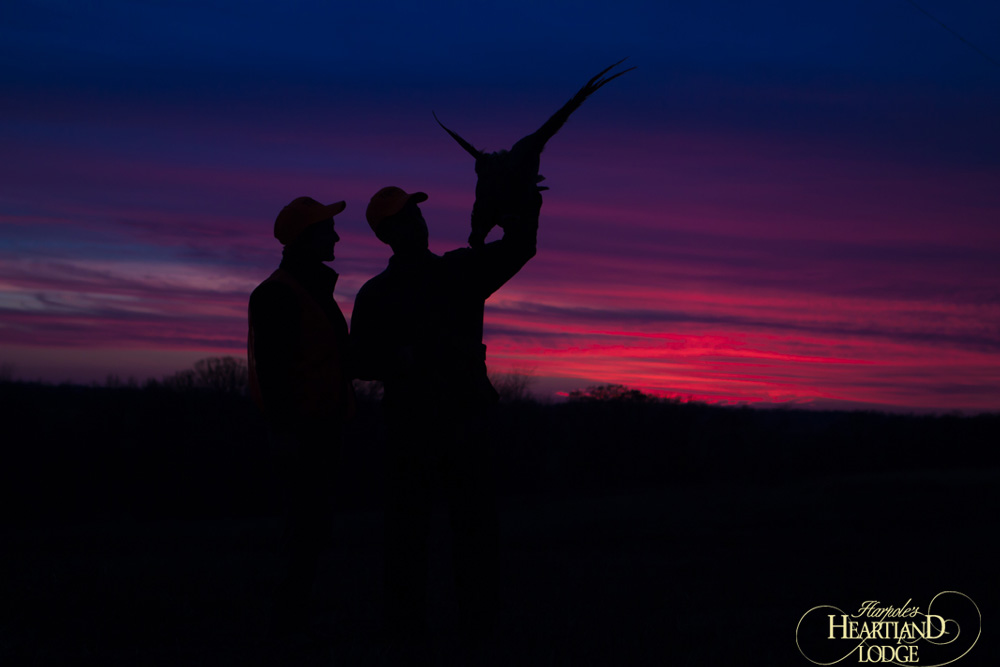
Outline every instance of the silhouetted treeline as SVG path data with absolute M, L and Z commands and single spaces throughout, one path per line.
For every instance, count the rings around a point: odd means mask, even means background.
M 906 416 L 867 412 L 819 412 L 719 407 L 659 399 L 629 389 L 605 387 L 578 394 L 564 403 L 541 404 L 518 392 L 498 406 L 496 438 L 501 495 L 604 494 L 668 484 L 733 483 L 774 483 L 793 478 L 918 469 L 975 468 L 1000 465 L 1000 416 Z M 4 421 L 0 481 L 13 500 L 3 506 L 4 519 L 15 523 L 43 517 L 49 520 L 263 515 L 277 512 L 281 490 L 275 472 L 283 454 L 269 443 L 263 418 L 241 389 L 159 381 L 140 386 L 87 387 L 0 382 Z M 380 461 L 383 432 L 377 389 L 367 385 L 359 395 L 359 416 L 350 426 L 342 463 L 331 479 L 345 507 L 374 507 L 380 504 L 382 485 Z

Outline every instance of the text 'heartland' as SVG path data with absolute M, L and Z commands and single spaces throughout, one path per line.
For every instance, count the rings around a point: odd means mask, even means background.
M 946 634 L 944 617 L 934 615 L 922 615 L 918 607 L 910 607 L 911 598 L 901 607 L 879 607 L 879 601 L 865 601 L 856 614 L 829 615 L 829 639 L 868 640 L 887 640 L 896 642 L 896 646 L 861 643 L 857 648 L 859 662 L 889 662 L 918 663 L 918 646 L 914 645 L 915 641 L 940 639 Z M 908 620 L 919 616 L 923 617 L 919 620 Z

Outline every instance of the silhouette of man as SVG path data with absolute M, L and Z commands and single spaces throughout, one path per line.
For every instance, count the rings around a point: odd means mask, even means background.
M 352 317 L 351 335 L 358 377 L 384 382 L 383 407 L 387 422 L 386 587 L 386 622 L 389 635 L 402 642 L 422 642 L 426 629 L 427 534 L 433 489 L 439 488 L 448 504 L 452 530 L 456 587 L 465 640 L 475 646 L 491 636 L 496 613 L 498 531 L 491 451 L 486 416 L 499 397 L 487 377 L 482 331 L 485 300 L 516 274 L 535 253 L 541 196 L 534 188 L 519 211 L 503 218 L 504 238 L 478 247 L 462 248 L 438 256 L 428 249 L 428 228 L 418 205 L 428 198 L 422 191 L 410 194 L 397 187 L 385 187 L 372 197 L 365 215 L 376 236 L 394 251 L 384 272 L 368 281 L 357 294 Z
M 346 321 L 332 295 L 339 274 L 324 264 L 334 259 L 334 246 L 340 239 L 334 228 L 334 216 L 345 209 L 345 202 L 324 205 L 309 197 L 299 197 L 283 208 L 275 220 L 274 235 L 284 246 L 280 266 L 252 292 L 249 302 L 248 355 L 251 393 L 267 417 L 273 441 L 281 443 L 287 457 L 285 473 L 286 515 L 282 546 L 283 575 L 276 594 L 272 630 L 280 633 L 307 629 L 309 597 L 316 577 L 318 561 L 331 527 L 332 476 L 341 441 L 343 423 L 354 411 L 354 397 L 347 365 L 349 340 Z

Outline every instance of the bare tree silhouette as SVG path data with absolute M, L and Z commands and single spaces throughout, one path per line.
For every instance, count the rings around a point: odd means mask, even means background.
M 224 357 L 213 357 L 199 360 L 195 363 L 194 368 L 199 386 L 224 393 L 239 394 L 246 394 L 248 385 L 248 371 L 246 359 L 229 356 Z
M 500 402 L 507 403 L 530 401 L 534 398 L 531 392 L 531 388 L 538 380 L 529 371 L 521 369 L 514 369 L 509 372 L 503 373 L 489 373 L 489 379 L 499 395 Z
M 210 357 L 196 361 L 192 369 L 181 370 L 163 379 L 162 384 L 168 388 L 181 391 L 198 389 L 209 390 L 225 394 L 244 395 L 248 394 L 248 367 L 245 359 L 229 356 L 224 357 Z
M 576 402 L 615 402 L 650 403 L 677 400 L 675 399 L 663 399 L 654 395 L 645 393 L 639 390 L 630 388 L 621 384 L 604 384 L 602 385 L 593 385 L 584 390 L 573 390 L 568 395 L 568 400 Z

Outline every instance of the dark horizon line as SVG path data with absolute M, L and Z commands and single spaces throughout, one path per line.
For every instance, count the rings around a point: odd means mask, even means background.
M 654 405 L 672 405 L 731 411 L 746 410 L 764 412 L 795 412 L 819 414 L 870 414 L 896 418 L 951 418 L 966 419 L 1000 417 L 1000 410 L 976 410 L 921 408 L 890 405 L 885 406 L 869 403 L 830 399 L 800 403 L 748 402 L 734 403 L 720 402 L 716 403 L 679 396 L 661 396 L 636 389 L 643 397 L 642 403 Z M 160 379 L 149 377 L 142 381 L 132 376 L 124 380 L 112 372 L 102 383 L 95 380 L 88 383 L 73 380 L 53 381 L 7 377 L 0 374 L 0 386 L 17 385 L 76 390 L 118 390 L 143 391 L 153 389 L 165 389 L 173 391 L 198 391 L 236 394 L 249 397 L 245 390 L 237 392 L 225 392 L 206 385 L 176 386 L 169 383 L 170 375 Z M 540 405 L 556 405 L 574 402 L 615 403 L 626 403 L 630 400 L 573 398 L 568 395 L 538 396 L 529 390 L 526 396 L 515 401 Z M 617 383 L 590 384 L 585 390 L 577 390 L 583 395 L 591 389 L 599 387 L 619 386 L 631 391 L 633 388 Z

